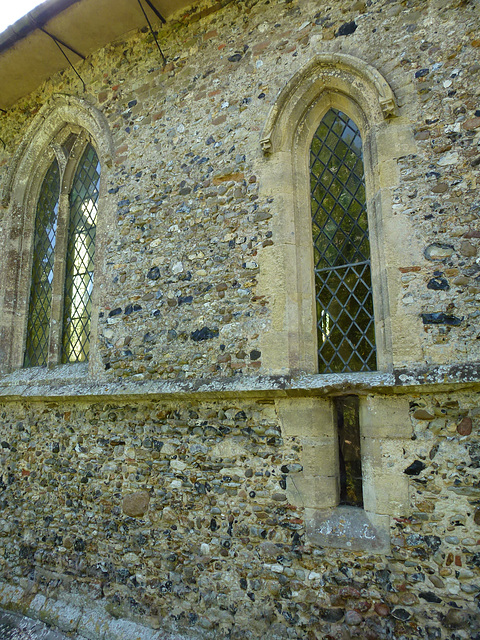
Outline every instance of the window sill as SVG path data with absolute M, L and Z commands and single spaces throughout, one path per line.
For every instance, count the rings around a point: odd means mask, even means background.
M 66 385 L 83 382 L 88 375 L 88 362 L 65 364 L 55 366 L 50 368 L 46 367 L 28 367 L 19 369 L 0 378 L 0 396 L 20 396 L 24 395 L 35 396 L 35 389 L 44 389 L 40 395 L 44 395 L 46 389 L 52 389 L 60 385 Z
M 52 368 L 40 367 L 24 368 L 0 376 L 0 397 L 13 399 L 23 397 L 35 398 L 88 397 L 94 396 L 101 397 L 116 396 L 120 397 L 153 396 L 161 398 L 196 396 L 252 397 L 264 396 L 272 398 L 323 397 L 350 394 L 390 393 L 395 390 L 405 393 L 421 386 L 433 390 L 440 386 L 444 391 L 450 384 L 452 389 L 459 385 L 477 386 L 480 381 L 480 363 L 470 363 L 464 366 L 436 367 L 419 370 L 412 366 L 408 378 L 400 377 L 396 373 L 378 372 L 335 374 L 270 375 L 200 378 L 181 380 L 160 379 L 116 380 L 106 377 L 93 375 L 87 362 L 59 365 Z

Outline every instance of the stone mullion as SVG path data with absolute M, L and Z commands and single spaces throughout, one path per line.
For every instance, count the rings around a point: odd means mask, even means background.
M 55 250 L 55 254 L 54 269 L 52 287 L 52 301 L 50 325 L 50 331 L 48 365 L 53 366 L 61 362 L 62 339 L 64 296 L 64 289 L 66 265 L 66 257 L 68 238 L 69 214 L 69 194 L 63 187 L 59 200 L 59 208 Z
M 61 184 L 62 184 L 60 197 L 55 251 L 54 274 L 52 286 L 52 306 L 50 328 L 49 355 L 49 365 L 53 366 L 61 363 L 62 353 L 63 327 L 63 320 L 65 297 L 66 264 L 70 218 L 70 193 L 78 160 L 81 156 L 89 138 L 83 130 L 77 137 L 68 157 L 60 145 L 56 148 L 57 158 L 63 171 Z

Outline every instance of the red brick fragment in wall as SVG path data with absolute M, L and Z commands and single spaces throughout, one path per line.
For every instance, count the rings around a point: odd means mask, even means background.
M 222 115 L 218 117 L 211 120 L 213 125 L 218 125 L 224 123 L 226 120 L 226 115 Z
M 480 117 L 475 117 L 465 121 L 463 124 L 463 128 L 468 131 L 469 130 L 473 130 L 479 127 L 480 127 Z
M 270 42 L 270 41 L 267 40 L 252 47 L 252 52 L 254 55 L 259 53 L 263 51 L 269 46 Z
M 203 39 L 205 41 L 206 41 L 213 38 L 218 36 L 218 34 L 217 30 L 211 30 L 204 34 Z
M 461 435 L 463 436 L 470 435 L 472 431 L 472 422 L 471 418 L 465 416 L 457 426 L 457 432 Z

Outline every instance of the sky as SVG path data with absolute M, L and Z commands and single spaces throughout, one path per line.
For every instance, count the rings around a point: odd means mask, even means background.
M 16 0 L 12 2 L 9 0 L 4 0 L 1 2 L 0 13 L 0 33 L 4 31 L 9 26 L 27 13 L 36 6 L 42 4 L 42 0 Z

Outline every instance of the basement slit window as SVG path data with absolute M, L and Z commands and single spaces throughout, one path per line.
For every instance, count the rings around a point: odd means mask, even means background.
M 36 205 L 31 281 L 24 362 L 24 367 L 41 366 L 52 364 L 88 361 L 94 265 L 96 227 L 100 174 L 100 165 L 96 151 L 85 135 L 70 133 L 61 145 L 56 145 L 55 155 L 44 175 Z
M 340 479 L 340 487 L 339 504 L 352 506 L 363 507 L 363 495 L 359 414 L 359 397 L 351 395 L 337 398 L 335 400 L 335 408 L 338 442 L 338 448 Z
M 362 141 L 358 127 L 347 115 L 332 107 L 325 115 L 314 135 L 310 149 L 310 175 L 317 327 L 318 365 L 319 373 L 335 373 L 376 370 L 373 299 L 371 282 L 370 253 L 365 189 Z

